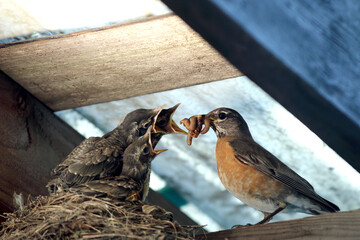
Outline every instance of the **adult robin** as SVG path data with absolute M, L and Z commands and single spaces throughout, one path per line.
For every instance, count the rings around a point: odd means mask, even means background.
M 110 132 L 101 137 L 91 137 L 86 139 L 69 154 L 66 159 L 55 168 L 52 172 L 53 179 L 47 185 L 48 189 L 50 193 L 66 191 L 67 188 L 90 181 L 94 179 L 98 179 L 109 176 L 117 176 L 121 173 L 123 164 L 122 157 L 124 152 L 127 147 L 141 136 L 143 136 L 148 129 L 152 128 L 157 118 L 164 106 L 152 109 L 138 109 L 131 112 L 121 119 L 117 127 Z
M 254 141 L 252 137 L 247 124 L 241 115 L 233 109 L 225 108 L 218 108 L 205 115 L 205 119 L 210 120 L 210 126 L 214 131 L 218 139 L 216 147 L 216 155 L 218 174 L 221 181 L 227 190 L 236 197 L 246 204 L 260 211 L 264 214 L 264 219 L 257 224 L 266 223 L 271 220 L 273 216 L 282 211 L 296 211 L 314 215 L 339 211 L 339 207 L 318 195 L 310 183 L 296 173 L 267 150 Z
M 123 165 L 122 174 L 117 176 L 110 176 L 99 179 L 97 179 L 68 188 L 70 192 L 75 192 L 91 196 L 105 198 L 110 198 L 118 200 L 135 201 L 139 200 L 144 201 L 148 193 L 148 189 L 146 186 L 147 176 L 150 175 L 151 169 L 151 161 L 160 153 L 167 149 L 155 150 L 151 141 L 151 128 L 149 128 L 145 135 L 128 146 L 123 155 L 123 160 L 126 164 Z

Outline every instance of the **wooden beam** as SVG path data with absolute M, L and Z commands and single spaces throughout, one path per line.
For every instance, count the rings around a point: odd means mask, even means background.
M 115 100 L 203 83 L 240 76 L 240 72 L 230 64 L 196 33 L 189 28 L 178 16 L 166 15 L 148 20 L 144 20 L 110 26 L 57 36 L 53 36 L 39 39 L 0 45 L 0 69 L 49 107 L 54 110 L 59 110 Z
M 343 25 L 355 32 L 359 30 L 352 25 L 350 15 L 346 15 L 346 11 L 341 13 L 345 16 L 334 19 L 331 11 L 337 8 L 324 8 L 328 14 L 322 15 L 315 10 L 321 9 L 314 7 L 308 10 L 305 6 L 316 5 L 315 1 L 298 1 L 287 4 L 282 1 L 276 1 L 276 5 L 269 1 L 237 1 L 224 1 L 210 0 L 206 1 L 176 0 L 162 0 L 167 5 L 234 65 L 293 114 L 358 171 L 360 171 L 360 150 L 359 146 L 360 138 L 360 114 L 359 107 L 360 103 L 358 78 L 360 78 L 360 69 L 347 62 L 350 53 L 350 59 L 357 59 L 356 50 L 352 50 L 338 38 L 337 32 L 332 39 L 322 35 L 318 37 L 323 41 L 313 42 L 312 36 L 316 33 L 321 33 L 332 30 L 331 25 L 337 29 Z M 315 18 L 320 23 L 325 20 L 334 24 L 311 24 L 302 27 L 303 20 L 313 22 Z M 288 40 L 274 45 L 268 44 L 274 41 L 274 37 Z M 297 7 L 303 9 L 308 15 L 297 16 Z M 328 71 L 317 71 L 315 66 L 327 66 Z M 313 52 L 312 49 L 323 49 L 324 45 L 330 48 L 321 52 Z M 337 55 L 328 59 L 328 53 L 335 50 Z M 301 38 L 296 38 L 297 31 L 302 32 Z M 339 19 L 348 19 L 348 22 L 338 22 Z M 314 32 L 303 32 L 310 28 Z M 294 21 L 296 17 L 301 18 L 301 21 Z M 343 86 L 348 86 L 348 91 L 344 90 Z M 331 87 L 320 89 L 323 85 Z M 269 31 L 276 34 L 266 35 Z M 331 70 L 328 66 L 337 66 Z M 328 74 L 330 70 L 336 75 Z M 255 37 L 254 29 L 258 30 Z M 333 98 L 329 101 L 331 93 Z M 277 24 L 272 24 L 275 19 Z M 336 17 L 342 14 L 336 13 Z M 287 19 L 282 21 L 278 19 Z
M 0 168 L 0 212 L 11 211 L 14 209 L 13 202 L 13 195 L 15 191 L 17 194 L 22 193 L 25 198 L 30 194 L 33 196 L 40 195 L 48 195 L 47 190 L 45 187 L 50 178 L 50 173 L 53 168 L 66 157 L 68 153 L 84 139 L 81 135 L 60 119 L 49 109 L 36 99 L 29 93 L 2 72 L 0 70 L 0 151 L 1 155 Z M 180 224 L 189 225 L 197 224 L 158 193 L 150 190 L 148 198 L 149 203 L 158 205 L 174 213 L 174 217 Z
M 49 179 L 51 170 L 84 138 L 57 117 L 46 107 L 37 100 L 30 94 L 0 71 L 0 150 L 1 154 L 0 169 L 0 202 L 3 207 L 1 210 L 13 209 L 13 192 L 22 193 L 25 198 L 28 194 L 37 195 L 43 195 L 47 194 L 47 190 L 45 186 Z
M 327 239 L 331 240 L 344 239 L 358 239 L 360 232 L 360 210 L 322 215 L 295 220 L 272 223 L 262 225 L 244 226 L 240 228 L 203 234 L 197 236 L 196 239 L 205 239 L 209 240 L 216 239 L 248 239 L 246 240 L 257 239 L 267 240 L 274 239 Z

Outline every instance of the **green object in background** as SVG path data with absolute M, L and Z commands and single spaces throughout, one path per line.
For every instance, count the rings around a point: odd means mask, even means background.
M 175 205 L 180 208 L 182 206 L 187 204 L 187 200 L 186 200 L 177 192 L 172 188 L 167 185 L 166 186 L 158 191 L 161 194 L 167 199 Z

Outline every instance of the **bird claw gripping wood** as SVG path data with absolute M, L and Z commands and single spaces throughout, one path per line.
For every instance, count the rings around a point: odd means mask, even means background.
M 183 124 L 188 131 L 187 140 L 187 144 L 190 146 L 192 143 L 192 138 L 197 138 L 201 132 L 201 134 L 203 134 L 207 133 L 210 128 L 210 119 L 206 118 L 205 115 L 196 115 L 189 118 L 190 119 L 185 118 L 179 122 L 181 123 L 179 124 Z

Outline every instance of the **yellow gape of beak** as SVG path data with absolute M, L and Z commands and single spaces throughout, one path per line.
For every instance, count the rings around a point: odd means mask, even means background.
M 152 150 L 153 154 L 157 155 L 161 153 L 162 152 L 169 150 L 167 149 L 161 149 L 157 150 Z
M 162 110 L 162 111 L 158 117 L 154 127 L 154 132 L 172 133 L 176 133 L 187 134 L 187 132 L 186 132 L 182 129 L 174 122 L 172 118 L 176 110 L 180 104 L 180 103 L 171 108 Z
M 152 132 L 151 128 L 149 128 L 145 135 L 143 136 L 147 138 L 148 138 L 149 146 L 150 144 L 150 151 L 151 155 L 155 155 L 156 156 L 162 152 L 169 150 L 167 149 L 154 150 L 153 148 L 153 145 L 151 139 L 151 132 Z

